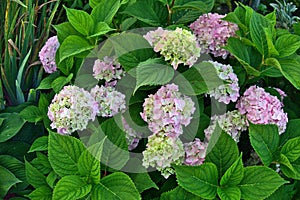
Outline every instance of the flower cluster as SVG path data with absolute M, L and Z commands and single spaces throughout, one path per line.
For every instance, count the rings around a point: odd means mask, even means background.
M 190 97 L 182 95 L 179 91 L 178 86 L 174 84 L 167 84 L 169 85 L 162 86 L 154 95 L 150 95 L 145 99 L 143 112 L 141 116 L 148 124 L 149 129 L 155 134 L 162 131 L 166 133 L 169 137 L 178 137 L 182 132 L 182 125 L 187 126 L 190 122 L 193 114 L 195 110 L 194 103 Z
M 158 30 L 148 32 L 144 37 L 154 48 L 154 52 L 160 52 L 161 55 L 163 55 L 166 61 L 170 60 L 173 67 L 176 70 L 179 64 L 187 65 L 191 67 L 197 60 L 200 56 L 200 49 L 197 41 L 195 36 L 190 32 L 186 30 L 180 28 L 176 28 L 176 30 L 164 30 L 161 28 L 156 29 Z
M 223 130 L 228 134 L 237 142 L 239 142 L 239 139 L 241 132 L 247 130 L 247 128 L 248 124 L 245 116 L 241 114 L 238 110 L 233 110 L 235 111 L 230 111 L 222 115 L 216 115 L 211 118 L 211 124 L 208 128 L 204 130 L 206 139 L 208 141 L 210 140 L 211 136 L 215 129 L 217 122 L 220 127 Z
M 134 149 L 138 146 L 139 141 L 142 137 L 142 134 L 138 132 L 129 126 L 129 125 L 124 117 L 122 115 L 122 122 L 124 130 L 126 134 L 126 138 L 128 145 L 128 150 L 130 151 Z
M 45 72 L 50 73 L 57 71 L 57 67 L 55 62 L 55 58 L 56 52 L 59 47 L 60 44 L 59 43 L 57 36 L 52 36 L 54 37 L 50 37 L 42 48 L 40 52 L 39 53 L 39 57 L 45 71 Z
M 125 99 L 125 95 L 120 92 L 116 91 L 115 87 L 107 86 L 108 87 L 103 86 L 99 87 L 97 84 L 95 87 L 91 89 L 91 94 L 99 105 L 99 109 L 97 114 L 98 116 L 107 117 L 111 117 L 118 113 L 123 112 L 124 112 L 126 108 L 125 103 L 126 105 Z
M 104 79 L 107 83 L 110 82 L 120 79 L 124 72 L 123 71 L 120 64 L 114 59 L 106 56 L 106 57 L 103 58 L 103 60 L 98 60 L 100 59 L 95 60 L 93 67 L 93 75 L 95 79 L 100 80 Z
M 184 160 L 184 164 L 192 166 L 199 165 L 200 165 L 204 162 L 206 154 L 207 145 L 208 143 L 201 142 L 200 139 L 196 138 L 195 139 L 193 142 L 187 143 L 184 144 L 185 156 Z
M 234 36 L 236 31 L 238 30 L 238 25 L 222 20 L 225 15 L 221 15 L 214 13 L 207 13 L 209 14 L 204 14 L 200 16 L 197 20 L 190 25 L 191 30 L 193 31 L 196 36 L 201 48 L 201 53 L 210 53 L 217 57 L 221 56 L 225 59 L 229 53 L 229 52 L 224 49 L 222 49 L 227 43 L 228 38 Z
M 174 138 L 166 136 L 164 133 L 160 133 L 152 135 L 148 138 L 148 140 L 147 147 L 145 151 L 143 151 L 143 164 L 147 169 L 149 166 L 154 167 L 159 171 L 161 171 L 161 173 L 166 179 L 170 175 L 174 173 L 174 171 L 171 167 L 171 164 L 181 164 L 183 160 L 184 154 L 184 150 L 183 145 L 180 139 L 178 138 Z
M 48 118 L 52 121 L 51 128 L 56 128 L 58 133 L 63 134 L 70 134 L 77 130 L 84 130 L 87 126 L 89 120 L 94 120 L 98 111 L 98 104 L 91 95 L 91 94 L 83 89 L 76 86 L 65 86 L 59 93 L 55 95 L 48 109 Z
M 256 124 L 274 124 L 278 126 L 280 134 L 284 132 L 286 128 L 286 125 L 288 121 L 287 114 L 283 111 L 282 107 L 283 105 L 277 97 L 273 96 L 260 87 L 252 86 L 246 90 L 243 95 L 237 103 L 236 106 L 241 113 L 241 114 L 245 114 L 247 118 L 251 123 Z
M 226 65 L 216 62 L 208 61 L 213 64 L 216 70 L 219 77 L 224 83 L 212 90 L 208 92 L 209 95 L 214 97 L 217 101 L 227 104 L 231 103 L 229 101 L 236 102 L 239 96 L 239 88 L 237 75 L 234 73 L 232 68 L 230 65 Z

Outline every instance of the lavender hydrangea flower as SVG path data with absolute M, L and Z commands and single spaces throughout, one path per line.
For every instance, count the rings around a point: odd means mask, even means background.
M 95 79 L 100 80 L 104 79 L 107 83 L 120 79 L 121 79 L 121 77 L 124 73 L 121 67 L 120 63 L 119 63 L 114 59 L 106 56 L 106 57 L 103 58 L 103 60 L 98 60 L 100 59 L 95 60 L 93 67 L 93 75 Z
M 179 64 L 187 65 L 191 67 L 197 60 L 200 56 L 200 49 L 197 41 L 195 36 L 190 32 L 186 30 L 180 28 L 176 28 L 176 30 L 164 30 L 161 28 L 156 29 L 158 30 L 148 32 L 144 37 L 154 48 L 154 52 L 160 52 L 161 55 L 163 55 L 166 61 L 170 60 L 173 67 L 176 70 Z
M 154 95 L 150 94 L 143 104 L 143 113 L 141 113 L 142 119 L 147 122 L 150 130 L 155 134 L 161 131 L 165 132 L 168 136 L 173 137 L 178 137 L 182 132 L 182 125 L 187 126 L 190 122 L 193 114 L 195 110 L 194 103 L 190 97 L 182 95 L 179 91 L 178 85 L 173 84 L 169 84 L 164 86 L 162 86 Z
M 59 93 L 55 95 L 48 109 L 48 118 L 52 121 L 51 128 L 55 129 L 56 127 L 58 133 L 63 134 L 70 134 L 75 131 L 87 129 L 86 128 L 89 120 L 94 120 L 98 111 L 98 104 L 91 95 L 91 94 L 83 89 L 76 86 L 65 86 Z
M 120 92 L 116 91 L 117 90 L 113 87 L 107 86 L 108 87 L 103 86 L 99 87 L 97 84 L 95 87 L 91 89 L 91 94 L 95 99 L 97 103 L 98 101 L 99 107 L 99 111 L 97 115 L 99 116 L 106 117 L 111 117 L 117 114 L 117 113 L 121 113 L 125 111 L 126 108 L 125 103 L 126 105 L 125 99 L 125 95 Z
M 158 133 L 160 134 L 155 134 L 150 136 L 148 139 L 147 147 L 145 151 L 143 151 L 143 165 L 147 168 L 150 166 L 155 168 L 166 178 L 167 178 L 172 174 L 174 173 L 174 169 L 171 168 L 171 164 L 181 164 L 183 160 L 184 156 L 184 150 L 183 145 L 180 139 L 178 138 L 172 138 L 167 136 L 163 133 Z
M 201 142 L 199 138 L 195 138 L 195 139 L 193 142 L 187 143 L 184 144 L 185 155 L 184 162 L 185 165 L 195 166 L 197 165 L 201 165 L 205 160 L 207 145 L 207 143 L 203 142 Z
M 273 124 L 277 125 L 279 129 L 279 133 L 281 134 L 285 131 L 288 120 L 287 115 L 283 110 L 283 105 L 280 100 L 276 97 L 265 91 L 263 88 L 255 86 L 250 86 L 244 93 L 237 103 L 236 106 L 241 113 L 241 114 L 245 114 L 247 118 L 251 123 L 256 124 Z
M 247 130 L 247 128 L 248 124 L 245 116 L 241 114 L 238 110 L 233 110 L 235 111 L 230 111 L 222 115 L 214 115 L 211 119 L 211 124 L 208 128 L 204 130 L 207 143 L 210 140 L 211 136 L 215 129 L 217 122 L 220 127 L 223 130 L 228 134 L 237 142 L 239 142 L 239 139 L 241 132 Z
M 237 75 L 234 73 L 232 67 L 229 65 L 225 65 L 217 62 L 207 61 L 213 64 L 215 68 L 220 79 L 225 82 L 225 83 L 212 90 L 208 92 L 209 95 L 214 97 L 217 100 L 226 104 L 228 104 L 231 102 L 229 101 L 236 102 L 239 96 L 239 88 Z
M 235 36 L 235 32 L 239 29 L 237 25 L 226 21 L 220 20 L 227 15 L 221 15 L 214 13 L 207 13 L 209 14 L 204 14 L 200 16 L 197 20 L 190 25 L 191 29 L 196 36 L 201 48 L 201 53 L 210 53 L 217 57 L 221 56 L 225 59 L 229 53 L 229 52 L 221 48 L 226 45 L 229 37 Z
M 121 117 L 124 130 L 126 134 L 126 138 L 128 145 L 128 150 L 130 151 L 134 149 L 138 146 L 139 141 L 142 137 L 142 134 L 138 132 L 129 126 L 129 125 L 124 117 L 123 116 Z
M 39 57 L 44 69 L 46 73 L 52 73 L 58 70 L 55 62 L 55 58 L 56 52 L 59 47 L 60 44 L 59 43 L 57 36 L 53 36 L 46 41 L 45 45 L 44 45 L 39 53 Z

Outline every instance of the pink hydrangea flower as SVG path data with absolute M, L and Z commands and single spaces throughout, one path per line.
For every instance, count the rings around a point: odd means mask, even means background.
M 130 151 L 134 149 L 138 146 L 139 142 L 139 141 L 142 137 L 142 134 L 130 127 L 125 118 L 123 116 L 121 117 L 124 130 L 126 134 L 126 138 L 128 145 L 128 150 Z
M 260 87 L 255 86 L 251 86 L 245 91 L 243 95 L 237 103 L 236 106 L 241 113 L 246 115 L 247 119 L 254 124 L 273 124 L 277 125 L 279 129 L 279 133 L 281 134 L 285 131 L 287 122 L 288 122 L 287 114 L 284 112 L 282 107 L 283 105 L 277 97 L 273 96 Z
M 229 53 L 229 52 L 221 48 L 226 45 L 229 37 L 235 36 L 235 33 L 238 29 L 238 25 L 222 20 L 226 15 L 221 15 L 214 13 L 207 13 L 209 14 L 204 14 L 200 16 L 197 20 L 190 25 L 191 30 L 193 31 L 196 36 L 201 48 L 201 53 L 210 53 L 217 57 L 221 56 L 225 59 Z
M 165 178 L 167 178 L 172 174 L 174 173 L 174 169 L 171 168 L 171 164 L 181 164 L 183 160 L 184 156 L 184 150 L 183 145 L 180 139 L 178 138 L 172 138 L 167 136 L 162 132 L 163 133 L 154 134 L 149 137 L 145 152 L 144 150 L 143 153 L 143 166 L 147 168 L 151 166 L 152 167 L 156 168 Z
M 56 52 L 59 47 L 60 44 L 59 43 L 57 36 L 53 36 L 46 41 L 45 45 L 44 45 L 39 53 L 39 57 L 44 69 L 46 73 L 52 73 L 58 70 L 55 62 L 55 58 Z
M 114 59 L 106 56 L 106 57 L 103 58 L 103 60 L 98 60 L 100 59 L 95 60 L 93 67 L 93 75 L 95 79 L 99 80 L 103 80 L 103 79 L 108 83 L 113 82 L 119 79 L 121 79 L 121 77 L 124 73 L 121 67 L 120 63 L 119 63 Z
M 98 104 L 91 95 L 91 94 L 83 89 L 76 86 L 65 86 L 59 93 L 55 95 L 48 109 L 48 117 L 52 122 L 50 126 L 54 129 L 56 128 L 58 133 L 63 134 L 70 134 L 75 131 L 82 130 L 86 129 L 89 120 L 95 120 L 96 115 L 98 111 Z
M 173 67 L 176 70 L 179 64 L 187 65 L 191 67 L 197 60 L 200 56 L 200 49 L 197 41 L 195 36 L 190 32 L 181 28 L 176 28 L 176 30 L 165 30 L 159 27 L 157 30 L 148 32 L 144 37 L 154 48 L 154 52 L 160 52 L 161 55 L 163 55 L 166 61 L 170 60 Z
M 118 91 L 113 87 L 107 86 L 108 87 L 103 86 L 99 87 L 97 84 L 95 87 L 91 89 L 91 94 L 99 105 L 99 109 L 97 114 L 98 116 L 107 117 L 111 117 L 119 113 L 120 113 L 124 112 L 126 108 L 125 95 Z
M 179 91 L 178 85 L 173 84 L 170 84 L 163 86 L 153 95 L 149 95 L 145 100 L 143 107 L 143 113 L 141 113 L 141 116 L 148 124 L 149 129 L 155 134 L 161 131 L 165 132 L 171 137 L 178 137 L 182 132 L 182 125 L 187 126 L 190 122 L 193 114 L 195 110 L 194 103 L 190 97 L 182 95 Z
M 209 127 L 204 130 L 205 135 L 205 139 L 208 143 L 210 140 L 211 136 L 213 133 L 218 122 L 219 127 L 232 137 L 235 141 L 235 142 L 239 142 L 239 138 L 242 131 L 246 131 L 248 126 L 248 124 L 245 115 L 243 115 L 237 110 L 233 110 L 235 111 L 229 111 L 226 113 L 222 115 L 216 115 L 212 116 L 211 121 L 211 125 L 210 123 Z
M 185 165 L 195 166 L 197 165 L 201 165 L 205 160 L 207 145 L 207 143 L 203 142 L 201 142 L 199 138 L 195 138 L 195 139 L 193 142 L 187 143 L 184 144 L 185 155 L 184 162 Z
M 232 66 L 228 65 L 225 65 L 217 62 L 207 61 L 213 64 L 215 68 L 220 79 L 225 83 L 208 92 L 209 95 L 213 97 L 220 102 L 227 104 L 231 103 L 229 101 L 236 102 L 239 96 L 239 87 L 237 75 L 233 72 Z

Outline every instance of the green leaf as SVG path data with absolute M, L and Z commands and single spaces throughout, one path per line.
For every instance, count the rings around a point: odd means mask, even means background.
M 127 162 L 129 158 L 128 146 L 126 140 L 125 136 L 125 132 L 121 130 L 117 123 L 116 123 L 115 119 L 111 118 L 102 123 L 101 125 L 101 129 L 103 132 L 101 133 L 100 140 L 105 137 L 107 136 L 107 138 L 104 142 L 103 150 L 102 152 L 101 163 L 105 164 L 107 168 L 108 167 L 115 170 L 120 170 Z
M 61 61 L 58 65 L 58 69 L 64 74 L 68 76 L 69 75 L 72 68 L 73 68 L 74 62 L 74 57 L 67 57 L 67 58 Z M 57 54 L 56 54 L 57 56 L 59 55 Z M 59 60 L 59 58 L 56 59 Z
M 88 194 L 89 194 L 92 188 L 92 185 L 85 182 L 84 182 L 80 176 L 73 175 L 69 175 L 61 178 L 56 185 L 53 192 L 53 200 L 63 200 L 61 199 L 67 200 L 71 200 L 78 199 L 82 198 Z
M 112 23 L 113 18 L 116 14 L 121 5 L 120 4 L 120 0 L 112 0 L 108 1 L 104 0 L 97 0 L 97 6 L 96 4 L 92 4 L 93 9 L 91 15 L 96 23 L 99 22 L 104 22 L 108 24 Z M 90 3 L 92 2 L 94 1 L 90 1 Z
M 46 179 L 47 184 L 53 189 L 56 183 L 56 181 L 58 177 L 58 175 L 53 171 L 51 171 L 48 175 Z
M 294 120 L 289 120 L 287 124 L 287 127 L 285 133 L 280 135 L 280 146 L 282 146 L 289 140 L 293 138 L 298 137 L 300 136 L 300 119 L 292 119 Z
M 24 190 L 29 185 L 27 181 L 25 171 L 25 167 L 24 163 L 13 157 L 8 155 L 0 155 L 0 166 L 4 167 L 5 168 L 15 175 L 15 177 L 21 181 L 21 182 L 16 184 L 16 190 Z
M 46 175 L 47 174 L 51 172 L 52 170 L 52 168 L 49 162 L 48 157 L 40 152 L 36 152 L 37 158 L 33 159 L 31 162 L 32 165 L 42 173 Z
M 279 60 L 281 67 L 281 69 L 280 69 L 285 78 L 289 80 L 289 81 L 296 89 L 300 90 L 300 78 L 299 80 L 300 72 L 300 67 L 299 69 L 300 62 L 297 61 L 292 59 L 284 59 Z
M 42 186 L 40 187 L 39 187 L 32 192 L 26 197 L 28 197 L 32 200 L 52 200 L 52 192 L 51 188 L 50 188 L 47 186 Z
M 182 93 L 188 95 L 200 95 L 206 93 L 223 84 L 223 82 L 219 77 L 214 66 L 211 63 L 207 62 L 203 62 L 194 65 L 190 68 L 184 72 L 177 75 L 175 79 L 174 78 L 174 83 L 178 85 Z
M 300 169 L 296 164 L 294 168 L 294 166 L 284 154 L 280 154 L 280 158 L 276 161 L 280 163 L 280 169 L 284 175 L 288 177 L 289 178 L 291 178 L 300 180 Z
M 241 198 L 244 199 L 264 199 L 270 195 L 278 189 L 279 187 L 287 182 L 279 176 L 280 175 L 273 170 L 267 167 L 263 166 L 249 166 L 251 167 L 246 167 L 244 170 L 244 177 L 239 186 L 242 193 Z
M 199 197 L 183 189 L 182 187 L 178 186 L 176 188 L 170 191 L 162 193 L 160 200 L 176 200 L 174 199 L 181 200 L 199 200 Z
M 207 8 L 205 7 L 207 7 L 205 3 L 201 1 L 192 1 L 188 2 L 182 5 L 177 5 L 175 4 L 173 8 L 172 6 L 172 11 L 183 10 L 189 9 L 193 10 L 202 11 L 200 12 L 205 13 L 207 12 Z
M 93 18 L 86 12 L 85 11 L 68 8 L 64 6 L 64 7 L 66 11 L 67 17 L 69 21 L 76 30 L 80 33 L 86 36 L 88 36 L 90 32 L 91 29 L 93 28 L 94 24 Z
M 130 177 L 134 183 L 136 187 L 139 192 L 140 193 L 141 193 L 146 190 L 151 188 L 155 188 L 155 189 L 159 190 L 158 186 L 152 180 L 148 173 L 133 173 L 128 175 L 130 176 Z
M 275 46 L 279 53 L 279 58 L 281 58 L 292 55 L 293 54 L 300 48 L 300 36 L 291 34 L 287 34 L 280 36 L 277 40 L 276 39 Z
M 249 131 L 251 145 L 252 145 L 256 152 L 258 154 L 262 161 L 265 166 L 269 166 L 273 160 L 274 153 L 277 151 L 279 144 L 279 138 L 278 127 L 275 125 L 258 125 L 250 124 Z
M 282 186 L 277 190 L 270 196 L 265 200 L 276 200 L 281 199 L 292 200 L 292 199 L 294 195 L 294 184 L 286 184 Z
M 240 156 L 225 173 L 222 177 L 220 181 L 220 185 L 223 186 L 225 185 L 234 186 L 240 183 L 243 178 L 244 174 L 244 171 L 242 159 L 242 155 L 240 155 Z
M 1 115 L 0 113 L 0 118 L 5 119 L 2 123 L 0 127 L 0 142 L 4 142 L 8 140 L 17 134 L 21 129 L 25 123 L 26 121 L 22 118 L 21 118 L 19 114 L 15 113 L 2 113 Z
M 71 80 L 73 76 L 72 72 L 68 77 L 61 76 L 57 78 L 51 83 L 51 87 L 53 88 L 54 92 L 58 93 L 63 87 L 64 85 L 68 84 Z
M 119 172 L 115 172 L 115 173 L 108 175 L 101 179 L 100 184 L 96 185 L 94 185 L 91 195 L 91 199 L 93 200 L 104 199 L 117 199 L 136 200 L 140 200 L 141 198 L 140 194 L 139 193 L 131 179 L 125 173 Z
M 42 120 L 43 120 L 43 115 L 39 109 L 38 107 L 31 105 L 33 106 L 29 106 L 25 108 L 25 109 L 20 112 L 20 116 L 26 120 L 27 121 L 32 123 L 36 123 Z
M 242 41 L 237 38 L 236 38 L 230 37 L 227 42 L 227 46 L 226 46 L 223 48 L 227 50 L 232 54 L 233 54 L 236 59 L 241 63 L 249 75 L 259 76 L 260 74 L 260 72 L 252 66 L 259 66 L 262 60 L 261 61 L 261 56 L 257 51 L 253 49 L 253 47 L 245 45 Z
M 46 89 L 50 89 L 52 88 L 51 85 L 54 80 L 59 76 L 59 73 L 54 73 L 52 74 L 51 74 L 42 80 L 40 84 L 37 89 L 38 90 Z
M 149 85 L 151 86 L 156 85 L 163 85 L 171 81 L 174 75 L 174 71 L 172 67 L 162 64 L 158 63 L 156 59 L 151 59 L 139 64 L 136 70 L 136 79 L 137 79 L 135 88 L 134 92 L 135 94 L 136 90 L 142 86 Z
M 48 150 L 48 136 L 44 136 L 37 138 L 31 146 L 29 151 L 27 152 L 29 153 L 39 151 L 44 151 Z
M 167 8 L 160 2 L 153 0 L 138 0 L 133 4 L 127 7 L 123 12 L 124 13 L 134 17 L 143 22 L 152 26 L 162 26 L 165 21 L 166 21 L 168 14 Z
M 36 168 L 27 161 L 25 159 L 25 163 L 26 175 L 28 183 L 32 185 L 35 189 L 36 188 L 43 186 L 47 186 L 46 177 Z
M 72 25 L 70 22 L 65 22 L 57 25 L 53 25 L 53 26 L 57 33 L 58 39 L 60 43 L 61 44 L 68 36 L 72 35 L 76 35 L 81 36 L 81 34 L 77 31 L 76 30 Z
M 217 193 L 218 178 L 218 174 L 217 167 L 212 163 L 206 163 L 199 166 L 174 166 L 176 172 L 176 176 L 178 184 L 183 188 L 188 191 L 202 198 L 211 199 L 215 198 Z
M 1 182 L 0 187 L 0 198 L 4 198 L 9 189 L 16 184 L 20 182 L 22 182 L 17 178 L 16 178 L 14 174 L 13 174 L 7 169 L 1 166 L 0 167 L 0 178 Z
M 99 22 L 95 27 L 95 28 L 90 36 L 87 37 L 88 39 L 94 37 L 101 36 L 113 30 L 117 30 L 115 29 L 110 28 L 108 24 L 104 22 Z
M 217 167 L 219 174 L 219 176 L 223 176 L 223 175 L 238 158 L 239 157 L 239 153 L 238 148 L 236 142 L 232 139 L 230 135 L 222 131 L 219 137 L 215 139 L 212 135 L 212 137 L 209 143 L 209 146 L 215 142 L 216 142 L 214 146 L 212 148 L 210 152 L 208 148 L 206 157 L 206 161 L 214 163 Z
M 78 174 L 78 167 L 77 169 L 78 160 L 81 154 L 85 149 L 85 148 L 81 141 L 73 137 L 69 136 L 65 136 L 50 132 L 48 147 L 49 160 L 52 167 L 55 172 L 62 177 L 67 175 L 71 175 Z
M 223 187 L 218 187 L 217 192 L 221 200 L 240 200 L 241 198 L 241 192 L 239 188 L 240 187 L 234 186 L 229 186 L 231 187 L 227 187 L 221 188 Z
M 79 36 L 75 35 L 71 35 L 67 37 L 60 46 L 58 52 L 59 50 L 59 55 L 60 61 L 58 62 L 62 62 L 65 59 L 72 56 L 75 56 L 83 52 L 89 51 L 90 50 L 94 48 L 95 46 L 90 44 L 87 40 Z
M 300 136 L 295 138 L 294 138 L 287 141 L 283 146 L 281 150 L 281 153 L 285 155 L 289 160 L 291 162 L 295 161 L 296 160 L 300 157 Z
M 78 163 L 78 169 L 81 176 L 84 176 L 89 178 L 87 179 L 91 179 L 93 183 L 98 184 L 100 181 L 100 160 L 102 152 L 104 140 L 101 141 L 89 147 L 83 152 L 79 158 Z

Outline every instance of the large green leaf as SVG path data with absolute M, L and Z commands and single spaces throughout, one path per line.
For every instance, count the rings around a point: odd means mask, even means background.
M 184 72 L 176 76 L 174 80 L 175 84 L 179 85 L 180 89 L 181 92 L 188 95 L 198 95 L 206 93 L 212 90 L 222 84 L 223 84 L 223 82 L 219 77 L 214 66 L 211 63 L 207 62 L 203 62 L 194 65 L 190 68 Z
M 294 138 L 287 141 L 283 146 L 281 150 L 281 153 L 285 155 L 289 160 L 291 162 L 295 161 L 296 160 L 300 157 L 300 136 L 295 138 Z
M 113 18 L 117 12 L 121 5 L 120 4 L 120 0 L 112 0 L 108 1 L 104 0 L 97 0 L 97 5 L 93 3 L 91 6 L 94 7 L 92 11 L 91 15 L 96 23 L 99 22 L 105 22 L 109 24 L 111 23 Z M 90 1 L 90 3 L 92 2 L 94 1 Z
M 212 147 L 211 151 L 208 151 L 206 157 L 206 161 L 214 163 L 217 167 L 219 174 L 220 178 L 224 174 L 231 165 L 238 159 L 239 155 L 239 151 L 236 142 L 232 139 L 230 135 L 222 131 L 219 137 L 215 138 L 212 135 L 209 146 L 215 142 L 216 142 L 214 146 Z M 216 141 L 212 141 L 215 140 L 216 139 Z
M 212 199 L 216 197 L 218 184 L 218 174 L 217 167 L 212 163 L 206 163 L 199 166 L 174 166 L 176 172 L 176 176 L 178 184 L 183 188 L 188 191 L 202 198 L 208 199 Z
M 32 185 L 35 189 L 36 188 L 43 186 L 47 186 L 46 179 L 46 178 L 40 171 L 27 161 L 25 160 L 26 175 L 28 183 Z
M 170 191 L 166 192 L 162 194 L 160 200 L 176 200 L 174 199 L 183 200 L 197 200 L 201 199 L 197 196 L 191 193 L 186 190 L 179 186 L 174 189 Z
M 240 187 L 235 186 L 232 186 L 228 187 L 218 187 L 217 192 L 221 200 L 240 200 L 241 198 L 241 192 L 239 188 Z
M 63 87 L 64 86 L 71 81 L 71 80 L 73 76 L 72 72 L 68 77 L 62 76 L 57 77 L 51 84 L 51 88 L 53 88 L 54 92 L 59 93 L 60 91 Z
M 25 108 L 25 109 L 20 112 L 20 116 L 24 119 L 29 122 L 36 123 L 42 120 L 43 120 L 43 115 L 39 109 L 38 107 L 31 105 L 33 106 L 29 106 Z
M 52 192 L 51 188 L 50 188 L 47 186 L 43 186 L 39 187 L 30 193 L 28 196 L 31 200 L 52 200 Z
M 232 186 L 234 186 L 240 183 L 243 178 L 244 174 L 244 171 L 242 159 L 242 154 L 232 165 L 225 173 L 221 178 L 220 183 L 221 186 L 227 185 Z
M 279 53 L 279 57 L 281 58 L 292 55 L 294 53 L 300 48 L 300 36 L 291 34 L 286 34 L 281 36 L 276 40 L 275 45 L 275 46 Z
M 22 118 L 21 118 L 19 114 L 15 113 L 2 113 L 1 115 L 0 113 L 0 118 L 4 119 L 0 127 L 0 142 L 4 142 L 8 140 L 17 134 L 21 129 L 25 123 L 26 121 Z
M 279 138 L 278 127 L 275 125 L 258 125 L 250 124 L 249 130 L 250 140 L 251 144 L 261 159 L 264 165 L 268 166 L 269 165 L 270 165 L 273 160 L 274 153 L 277 151 L 279 144 Z
M 4 197 L 10 188 L 16 184 L 20 182 L 21 182 L 18 178 L 17 179 L 13 173 L 12 173 L 7 169 L 1 166 L 0 167 L 0 181 L 1 179 L 0 188 L 0 198 L 4 198 Z
M 277 173 L 273 170 L 267 167 L 263 166 L 252 166 L 250 167 L 246 167 L 244 170 L 244 177 L 240 184 L 239 183 L 239 187 L 242 193 L 241 198 L 244 199 L 264 199 L 270 195 L 274 192 L 282 185 L 288 182 L 284 180 L 284 179 L 280 177 L 278 173 Z
M 17 190 L 22 190 L 26 188 L 29 185 L 26 178 L 25 167 L 24 163 L 13 157 L 8 155 L 0 155 L 0 166 L 4 167 L 5 168 L 14 174 L 18 180 L 19 179 L 22 182 L 18 183 L 17 182 L 16 188 L 13 188 Z
M 168 15 L 168 11 L 167 9 L 162 3 L 155 0 L 138 0 L 133 4 L 127 7 L 123 13 L 127 14 L 136 18 L 141 21 L 146 23 L 152 26 L 162 26 L 163 24 L 166 20 Z
M 57 25 L 53 25 L 54 29 L 56 30 L 59 42 L 62 43 L 68 36 L 72 35 L 76 35 L 81 36 L 81 34 L 77 31 L 76 30 L 72 25 L 70 22 L 65 22 Z
M 94 25 L 94 23 L 93 19 L 87 12 L 80 10 L 68 8 L 64 7 L 66 11 L 67 17 L 69 21 L 76 30 L 82 34 L 86 36 L 88 36 Z
M 56 133 L 51 132 L 49 136 L 48 151 L 49 160 L 51 165 L 53 169 L 58 175 L 62 176 L 78 174 L 78 170 L 77 163 L 78 165 L 78 160 L 81 154 L 85 149 L 85 148 L 81 141 L 73 137 L 60 135 Z
M 141 197 L 139 193 L 131 179 L 124 173 L 120 172 L 116 172 L 112 174 L 105 177 L 101 179 L 100 184 L 96 185 L 94 185 L 91 195 L 91 199 L 93 200 L 106 199 L 110 199 L 115 200 L 120 199 L 133 200 L 137 200 L 141 199 Z
M 98 184 L 100 181 L 100 160 L 102 152 L 104 140 L 102 141 L 97 143 L 89 147 L 83 152 L 79 158 L 78 163 L 78 169 L 81 176 L 84 176 L 93 181 L 93 183 Z
M 280 146 L 282 146 L 289 140 L 293 138 L 298 137 L 300 136 L 300 119 L 292 119 L 294 120 L 289 120 L 287 125 L 285 133 L 280 135 Z
M 104 22 L 100 22 L 98 23 L 97 23 L 92 33 L 89 37 L 86 38 L 90 39 L 89 38 L 101 36 L 113 30 L 116 30 L 112 28 L 110 28 L 108 24 Z
M 58 62 L 61 62 L 65 59 L 69 57 L 74 56 L 83 52 L 88 51 L 94 48 L 95 46 L 89 43 L 90 42 L 82 37 L 75 35 L 71 35 L 67 37 L 60 46 L 58 52 L 59 50 L 59 55 L 60 61 Z
M 70 200 L 79 199 L 85 196 L 90 193 L 91 189 L 92 189 L 92 185 L 87 183 L 84 181 L 83 181 L 81 177 L 76 175 L 69 175 L 61 178 L 56 185 L 53 192 L 53 200 L 62 200 L 62 199 L 66 200 Z
M 156 184 L 152 180 L 148 173 L 133 173 L 128 175 L 130 176 L 130 177 L 133 181 L 136 187 L 139 192 L 140 193 L 141 193 L 146 190 L 152 188 L 159 189 Z
M 296 161 L 296 164 L 292 164 L 289 160 L 284 154 L 280 154 L 279 159 L 277 161 L 280 165 L 280 169 L 284 175 L 288 177 L 293 179 L 300 180 L 300 163 Z
M 299 69 L 300 62 L 296 61 L 298 60 L 290 59 L 283 59 L 279 60 L 281 66 L 280 70 L 286 79 L 288 79 L 293 85 L 296 89 L 300 90 L 300 78 L 299 80 L 300 72 L 300 67 Z
M 153 86 L 151 85 L 163 85 L 171 81 L 174 75 L 174 71 L 172 67 L 163 64 L 157 63 L 156 59 L 151 59 L 139 64 L 136 70 L 136 83 L 135 92 L 139 87 L 147 85 Z
M 48 150 L 48 136 L 44 136 L 37 138 L 31 146 L 29 152 L 29 153 L 31 152 L 40 151 L 44 151 Z

